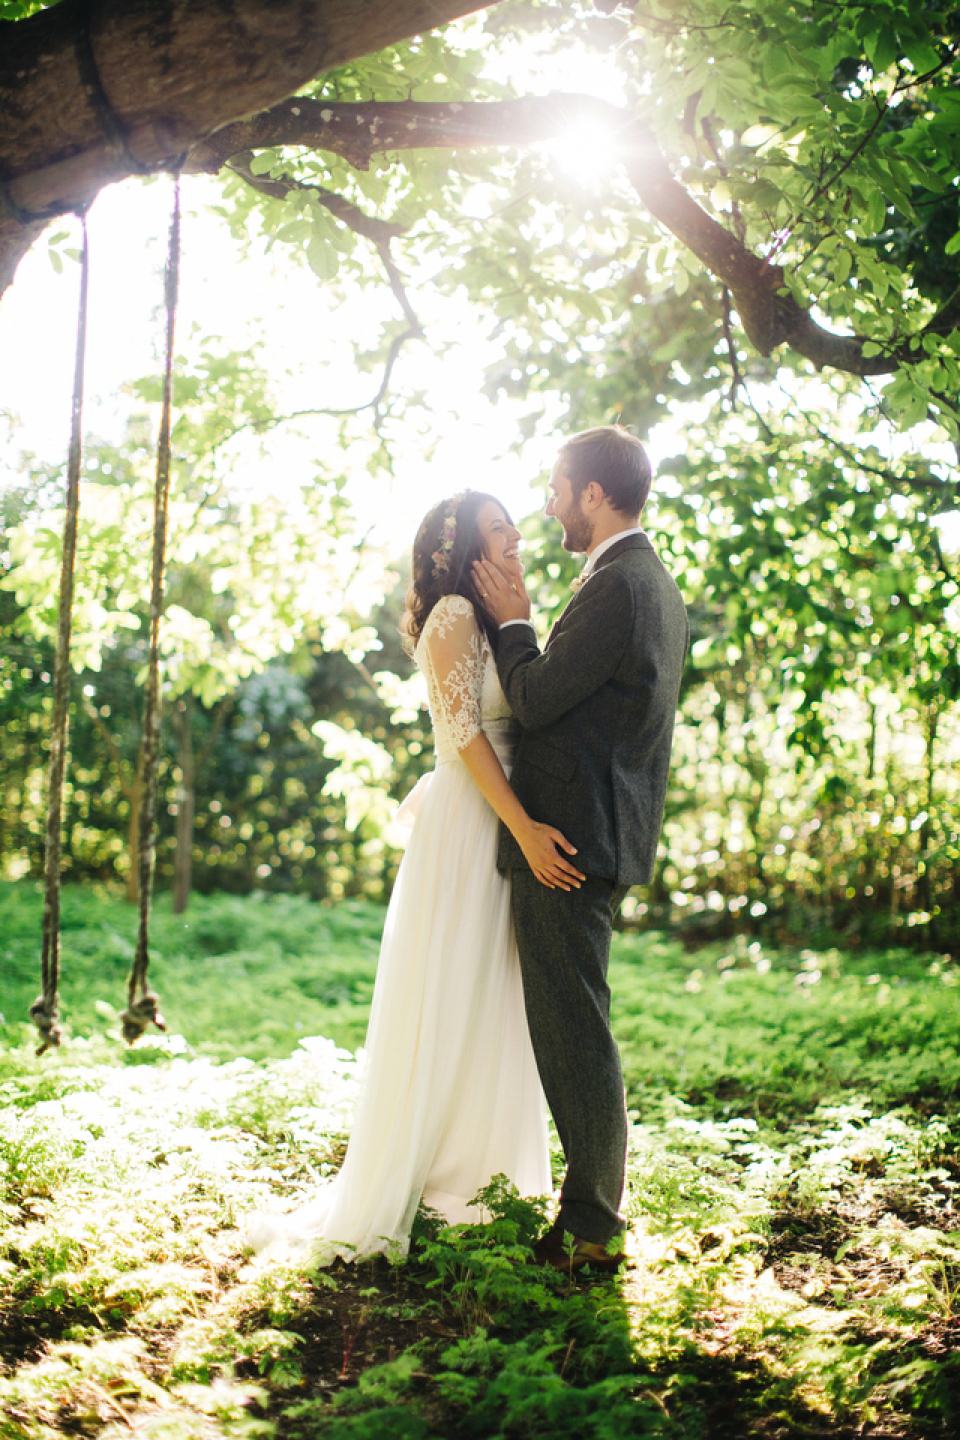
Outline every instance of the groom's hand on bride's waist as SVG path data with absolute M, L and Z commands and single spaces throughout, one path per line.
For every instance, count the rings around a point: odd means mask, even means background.
M 498 568 L 488 560 L 483 559 L 473 563 L 474 578 L 486 609 L 496 624 L 501 625 L 510 620 L 529 620 L 531 605 L 521 579 L 511 583 Z

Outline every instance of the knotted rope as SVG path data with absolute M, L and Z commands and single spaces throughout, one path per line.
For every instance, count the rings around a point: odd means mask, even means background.
M 139 160 L 129 149 L 127 129 L 114 109 L 107 94 L 101 77 L 94 50 L 92 30 L 92 0 L 77 0 L 75 11 L 74 50 L 82 86 L 102 131 L 111 148 L 134 173 L 145 175 L 152 173 L 154 167 Z
M 86 343 L 89 252 L 85 210 L 79 212 L 82 234 L 77 336 L 59 596 L 57 637 L 53 674 L 53 713 L 51 730 L 44 865 L 44 889 L 41 967 L 42 992 L 31 1006 L 29 1014 L 39 1033 L 38 1055 L 61 1044 L 62 1030 L 59 1021 L 59 924 L 62 806 L 64 776 L 68 739 L 69 665 L 82 443 L 82 416 Z
M 102 81 L 93 46 L 91 0 L 75 0 L 73 35 L 74 52 L 81 84 L 91 108 L 113 154 L 122 160 L 133 174 L 149 175 L 159 168 L 166 168 L 170 161 L 164 160 L 157 165 L 141 161 L 131 151 L 126 127 L 113 108 Z M 0 216 L 7 215 L 23 226 L 46 221 L 63 212 L 63 207 L 55 203 L 40 210 L 32 210 L 21 206 L 14 199 L 8 187 L 17 178 L 0 174 Z
M 126 1042 L 133 1045 L 151 1023 L 161 1030 L 167 1028 L 158 1010 L 159 998 L 148 989 L 146 979 L 149 962 L 148 931 L 155 862 L 155 832 L 161 724 L 161 702 L 159 672 L 159 630 L 164 598 L 164 571 L 170 487 L 170 444 L 174 335 L 179 279 L 180 241 L 180 176 L 176 171 L 165 280 L 166 342 L 162 405 L 154 500 L 154 522 L 150 612 L 150 644 L 144 714 L 143 772 L 144 798 L 139 837 L 139 927 L 135 956 L 128 983 L 128 1006 L 120 1017 Z

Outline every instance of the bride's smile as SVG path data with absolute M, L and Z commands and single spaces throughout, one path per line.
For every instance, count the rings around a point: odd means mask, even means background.
M 477 512 L 477 527 L 482 541 L 485 557 L 498 568 L 512 585 L 523 576 L 523 566 L 519 552 L 520 532 L 509 520 L 502 508 L 495 501 L 487 501 Z

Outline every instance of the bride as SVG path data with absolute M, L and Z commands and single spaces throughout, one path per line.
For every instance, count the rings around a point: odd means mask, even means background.
M 306 1206 L 247 1236 L 255 1249 L 278 1240 L 310 1248 L 321 1262 L 407 1249 L 413 1219 L 421 1201 L 453 1224 L 483 1218 L 470 1201 L 496 1174 L 504 1173 L 524 1196 L 551 1190 L 545 1105 L 527 1029 L 519 967 L 511 919 L 509 881 L 496 870 L 498 818 L 509 827 L 536 877 L 545 885 L 571 888 L 583 878 L 562 852 L 575 853 L 558 829 L 532 821 L 507 784 L 518 733 L 497 677 L 491 644 L 496 632 L 473 578 L 472 562 L 485 556 L 515 588 L 523 583 L 518 533 L 501 505 L 490 495 L 467 490 L 433 507 L 417 531 L 403 630 L 427 685 L 437 764 L 405 806 L 417 815 L 387 913 L 366 1044 L 366 1066 L 346 1158 L 338 1175 Z

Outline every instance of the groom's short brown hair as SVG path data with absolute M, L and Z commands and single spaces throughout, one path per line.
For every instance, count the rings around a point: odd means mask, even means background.
M 639 515 L 645 504 L 650 490 L 652 477 L 649 459 L 641 441 L 620 425 L 606 425 L 592 428 L 574 435 L 562 445 L 558 457 L 576 495 L 580 495 L 592 480 L 599 484 L 615 510 L 630 516 Z

